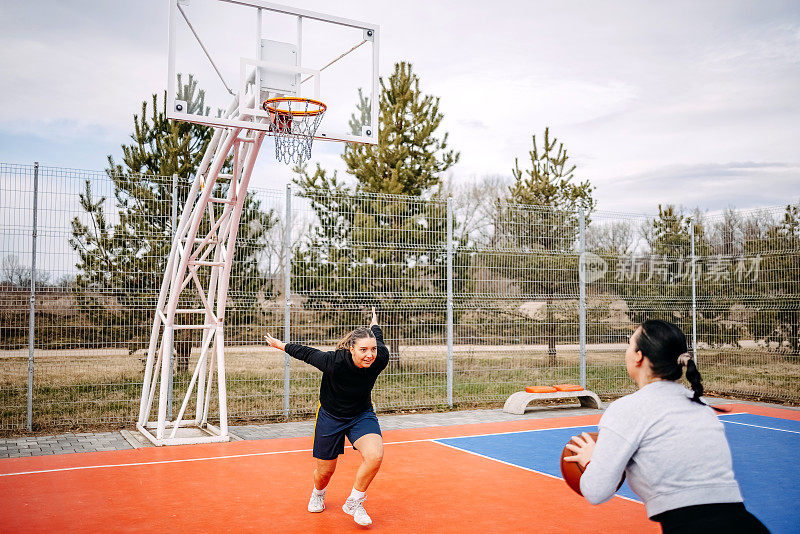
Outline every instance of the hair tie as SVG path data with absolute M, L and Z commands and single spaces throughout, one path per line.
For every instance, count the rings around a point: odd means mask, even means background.
M 678 365 L 683 366 L 685 367 L 692 358 L 691 354 L 687 352 L 685 352 L 678 356 L 677 361 Z

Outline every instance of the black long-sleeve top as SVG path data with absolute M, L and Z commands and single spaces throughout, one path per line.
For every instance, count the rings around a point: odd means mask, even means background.
M 388 365 L 389 352 L 384 343 L 381 329 L 376 324 L 370 328 L 377 339 L 377 358 L 368 368 L 360 368 L 356 366 L 348 349 L 340 349 L 327 352 L 299 344 L 290 343 L 285 345 L 285 352 L 294 358 L 305 362 L 321 370 L 323 374 L 320 389 L 320 402 L 323 409 L 332 415 L 339 417 L 354 417 L 372 408 L 371 393 L 378 375 Z

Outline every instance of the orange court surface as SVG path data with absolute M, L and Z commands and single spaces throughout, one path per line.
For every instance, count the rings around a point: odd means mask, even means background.
M 456 447 L 453 439 L 496 435 L 510 438 L 558 430 L 568 434 L 598 423 L 600 414 L 494 423 L 384 431 L 385 457 L 380 472 L 370 488 L 365 506 L 375 523 L 370 527 L 360 527 L 340 509 L 351 488 L 361 456 L 348 447 L 328 488 L 325 511 L 316 515 L 305 511 L 312 484 L 311 437 L 249 441 L 20 458 L 0 460 L 0 532 L 124 532 L 157 531 L 184 532 L 344 532 L 369 530 L 375 532 L 626 532 L 660 532 L 658 525 L 648 520 L 642 503 L 619 495 L 601 506 L 592 506 L 570 490 L 559 477 Z M 729 405 L 732 411 L 793 420 L 800 420 L 800 412 L 747 405 Z M 556 457 L 564 442 L 559 436 Z M 521 455 L 537 452 L 521 449 Z

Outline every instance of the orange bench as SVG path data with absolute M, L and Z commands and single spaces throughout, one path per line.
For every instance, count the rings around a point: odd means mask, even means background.
M 576 398 L 580 403 L 580 407 L 585 407 L 598 409 L 602 408 L 602 404 L 598 396 L 593 392 L 585 389 L 579 385 L 573 384 L 559 384 L 552 386 L 527 386 L 524 391 L 513 393 L 506 401 L 503 408 L 503 412 L 515 414 L 524 415 L 527 405 L 536 400 L 571 398 Z

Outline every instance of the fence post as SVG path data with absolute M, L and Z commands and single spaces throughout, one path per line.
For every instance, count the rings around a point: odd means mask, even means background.
M 586 252 L 585 247 L 585 213 L 581 206 L 579 209 L 579 329 L 580 363 L 580 385 L 586 389 L 586 267 L 585 256 Z
M 34 365 L 35 325 L 35 308 L 36 254 L 37 232 L 38 198 L 38 185 L 39 163 L 35 161 L 34 167 L 33 202 L 32 248 L 31 263 L 31 269 L 30 273 L 31 277 L 29 319 L 29 343 L 27 402 L 27 408 L 26 427 L 28 431 L 32 431 L 33 407 Z
M 291 202 L 292 193 L 291 190 L 291 184 L 287 184 L 286 189 L 286 203 L 284 245 L 283 269 L 284 273 L 284 342 L 288 343 L 290 339 L 291 311 L 290 291 L 291 285 L 291 225 L 292 221 Z M 290 355 L 284 354 L 284 382 L 283 411 L 285 419 L 289 417 L 290 375 Z
M 171 214 L 171 222 L 172 238 L 170 242 L 174 240 L 175 234 L 177 230 L 178 204 L 177 196 L 178 176 L 175 172 L 172 176 Z M 169 356 L 168 392 L 167 415 L 168 420 L 172 420 L 173 396 L 174 378 L 173 373 L 174 359 L 173 351 L 170 351 Z
M 696 290 L 696 267 L 695 244 L 695 222 L 693 218 L 690 222 L 691 258 L 692 286 L 692 347 L 695 364 L 697 364 L 697 327 Z
M 446 299 L 447 313 L 447 401 L 449 407 L 453 408 L 453 309 L 453 218 L 452 197 L 448 197 L 446 204 L 446 215 L 447 219 L 446 224 L 447 256 L 446 277 L 447 275 L 446 287 L 447 295 Z

